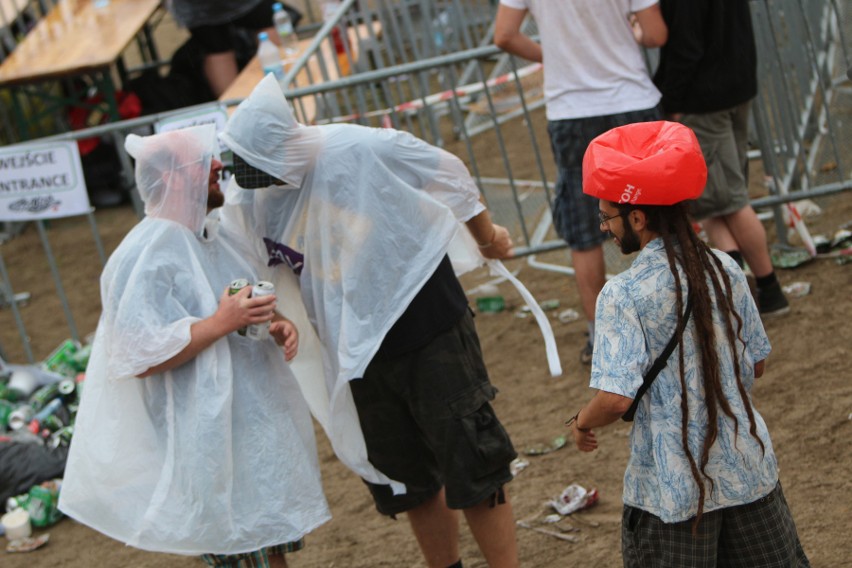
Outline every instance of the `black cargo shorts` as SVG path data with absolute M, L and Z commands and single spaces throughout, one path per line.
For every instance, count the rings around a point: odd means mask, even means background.
M 353 380 L 350 384 L 371 463 L 390 478 L 406 484 L 407 493 L 395 496 L 387 485 L 368 484 L 379 513 L 393 515 L 415 508 L 445 487 L 447 504 L 452 510 L 469 508 L 496 494 L 511 479 L 510 464 L 517 455 L 506 431 L 496 416 L 490 404 L 498 391 L 489 381 L 471 314 L 468 310 L 454 327 L 436 337 L 422 348 L 394 357 L 383 357 L 380 351 L 367 368 L 363 379 Z

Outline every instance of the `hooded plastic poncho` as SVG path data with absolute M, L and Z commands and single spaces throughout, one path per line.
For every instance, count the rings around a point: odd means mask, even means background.
M 137 160 L 136 179 L 149 216 L 132 229 L 108 261 L 101 278 L 102 311 L 87 371 L 86 387 L 77 418 L 59 505 L 64 513 L 116 539 L 141 549 L 182 554 L 234 554 L 297 540 L 330 518 L 321 487 L 313 430 L 308 409 L 282 353 L 273 340 L 255 341 L 233 333 L 221 338 L 190 361 L 167 372 L 140 379 L 134 377 L 181 352 L 191 341 L 191 325 L 216 313 L 221 293 L 234 278 L 265 279 L 231 245 L 232 236 L 221 231 L 213 215 L 205 220 L 208 178 L 217 142 L 212 125 L 145 137 L 129 136 L 125 148 Z
M 478 189 L 461 160 L 404 132 L 351 125 L 304 126 L 296 122 L 276 81 L 269 74 L 232 115 L 220 139 L 247 163 L 289 184 L 248 192 L 232 181 L 221 221 L 234 232 L 255 233 L 258 237 L 247 252 L 273 265 L 287 264 L 298 277 L 298 286 L 285 270 L 277 271 L 279 285 L 295 294 L 300 290 L 305 309 L 323 348 L 317 347 L 324 368 L 302 362 L 293 368 L 315 415 L 325 429 L 340 460 L 364 478 L 375 483 L 390 483 L 395 492 L 405 491 L 403 485 L 392 481 L 370 465 L 348 382 L 361 377 L 388 331 L 449 251 L 457 272 L 469 270 L 484 263 L 472 238 L 460 225 L 483 210 Z M 492 269 L 512 280 L 528 300 L 545 332 L 552 374 L 561 373 L 550 326 L 533 299 L 499 262 L 492 262 Z

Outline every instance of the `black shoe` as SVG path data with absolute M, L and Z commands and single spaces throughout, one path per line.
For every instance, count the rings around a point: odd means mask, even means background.
M 586 365 L 590 365 L 592 361 L 593 357 L 593 347 L 592 343 L 588 339 L 588 333 L 586 333 L 587 339 L 586 344 L 580 352 L 580 360 L 581 364 Z
M 776 281 L 764 288 L 759 288 L 757 294 L 759 311 L 762 317 L 767 318 L 775 317 L 784 315 L 790 312 L 789 303 L 783 291 L 779 282 Z

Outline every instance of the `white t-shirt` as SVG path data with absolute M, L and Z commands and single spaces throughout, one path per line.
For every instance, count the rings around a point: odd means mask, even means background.
M 634 39 L 628 18 L 631 13 L 640 11 L 656 4 L 658 0 L 500 0 L 508 8 L 527 9 L 535 18 L 543 51 L 545 81 L 546 111 L 548 120 L 561 120 L 606 115 L 652 108 L 659 102 L 661 95 L 651 81 L 640 47 Z

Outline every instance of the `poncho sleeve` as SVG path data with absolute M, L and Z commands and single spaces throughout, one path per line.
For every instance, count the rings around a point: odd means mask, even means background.
M 191 337 L 190 326 L 203 318 L 191 314 L 199 314 L 201 302 L 209 293 L 199 276 L 201 270 L 196 270 L 197 262 L 186 249 L 182 255 L 179 246 L 170 251 L 144 250 L 137 256 L 131 250 L 103 272 L 101 284 L 103 308 L 101 325 L 105 325 L 106 346 L 108 361 L 108 377 L 114 379 L 135 377 L 152 367 L 164 362 L 176 355 L 189 344 Z
M 480 191 L 464 163 L 456 156 L 440 148 L 429 144 L 406 132 L 391 130 L 377 130 L 377 141 L 384 146 L 381 154 L 389 167 L 408 184 L 424 191 L 436 200 L 450 208 L 456 218 L 464 223 L 485 209 L 479 200 Z

